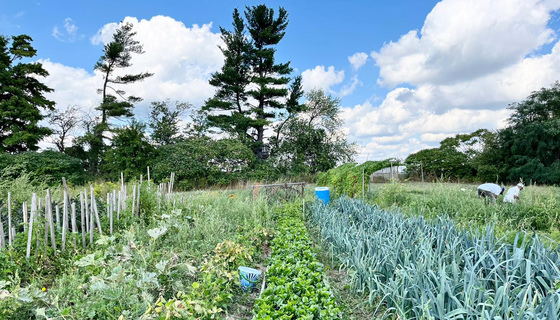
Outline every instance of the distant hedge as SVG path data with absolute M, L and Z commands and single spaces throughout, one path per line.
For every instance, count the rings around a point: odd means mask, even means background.
M 362 175 L 364 173 L 366 184 L 371 174 L 381 169 L 392 166 L 389 159 L 380 161 L 368 161 L 358 165 L 354 163 L 349 163 L 319 174 L 317 182 L 318 186 L 327 186 L 332 189 L 333 193 L 340 195 L 344 194 L 351 197 L 354 197 L 361 194 L 362 190 Z
M 31 151 L 18 154 L 12 154 L 4 153 L 0 154 L 0 175 L 4 178 L 16 178 L 24 173 L 28 173 L 31 179 L 53 185 L 61 183 L 62 177 L 66 177 L 66 180 L 74 184 L 83 184 L 87 181 L 87 176 L 85 171 L 81 164 L 80 160 L 59 152 L 54 151 L 32 152 Z

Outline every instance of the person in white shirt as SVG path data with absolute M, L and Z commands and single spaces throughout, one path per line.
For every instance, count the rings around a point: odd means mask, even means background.
M 505 196 L 504 197 L 504 203 L 514 203 L 519 199 L 519 195 L 520 191 L 524 189 L 524 185 L 521 183 L 520 183 L 515 186 L 510 188 L 509 188 Z
M 485 202 L 489 199 L 490 203 L 495 204 L 497 197 L 502 194 L 505 190 L 505 188 L 504 188 L 499 185 L 491 183 L 487 183 L 480 185 L 477 189 L 479 198 L 480 197 L 481 197 L 485 198 Z

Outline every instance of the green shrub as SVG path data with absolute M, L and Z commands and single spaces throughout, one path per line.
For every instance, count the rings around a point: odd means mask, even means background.
M 87 178 L 86 173 L 81 164 L 80 160 L 59 152 L 49 150 L 41 152 L 27 152 L 19 154 L 0 154 L 0 175 L 5 179 L 16 179 L 23 174 L 28 173 L 31 180 L 38 182 L 43 182 L 52 185 L 56 185 L 60 184 L 63 176 L 68 181 L 74 184 L 84 184 Z
M 364 176 L 366 184 L 369 179 L 369 176 L 376 171 L 391 166 L 390 160 L 383 160 L 381 161 L 368 161 L 358 165 L 351 163 L 345 164 L 333 169 L 319 175 L 317 183 L 320 186 L 329 186 L 332 190 L 333 194 L 343 195 L 344 194 L 350 197 L 361 195 L 362 189 L 362 179 Z

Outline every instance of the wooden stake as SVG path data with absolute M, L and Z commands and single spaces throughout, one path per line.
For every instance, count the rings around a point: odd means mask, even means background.
M 94 190 L 92 184 L 91 187 L 92 195 L 93 199 L 92 208 L 94 212 L 98 228 L 100 234 L 103 234 L 101 225 L 98 211 L 96 203 L 94 196 Z
M 114 216 L 114 212 L 118 209 L 116 209 L 117 207 L 116 191 L 117 190 L 113 189 L 112 200 L 112 206 L 111 210 Z
M 94 244 L 93 243 L 93 236 L 94 222 L 93 215 L 95 199 L 94 191 L 92 186 L 91 185 L 90 196 L 90 208 L 89 223 L 90 241 L 90 245 Z
M 44 219 L 44 239 L 45 249 L 48 245 L 48 238 L 49 232 L 48 217 L 49 209 L 48 209 L 51 203 L 48 201 L 47 196 L 45 196 L 45 200 Z
M 142 186 L 138 185 L 137 197 L 136 212 L 136 216 L 138 219 L 139 215 L 140 201 L 140 195 L 141 187 Z
M 137 187 L 133 186 L 133 194 L 132 207 L 131 214 L 133 214 L 134 216 L 135 212 L 136 196 L 136 188 Z
M 3 223 L 0 218 L 0 248 L 4 248 L 5 246 L 5 240 L 4 227 Z
M 28 258 L 30 257 L 31 245 L 33 226 L 33 221 L 37 208 L 37 200 L 36 195 L 37 194 L 33 193 L 32 198 L 31 213 L 29 221 L 29 227 L 27 247 L 26 256 Z
M 84 189 L 84 199 L 85 211 L 85 215 L 86 233 L 89 232 L 90 228 L 90 222 L 89 224 L 90 218 L 90 209 L 88 203 L 88 193 L 87 189 Z
M 121 219 L 120 218 L 120 213 L 122 205 L 121 204 L 121 196 L 122 192 L 119 191 L 118 196 L 117 214 L 117 220 Z
M 48 212 L 46 212 L 46 213 L 48 217 L 48 221 L 50 229 L 51 246 L 54 252 L 55 257 L 56 255 L 56 247 L 55 234 L 55 230 L 53 221 L 52 208 L 52 202 L 50 189 L 47 189 L 47 194 Z
M 26 232 L 27 231 L 28 217 L 27 203 L 25 202 L 23 202 L 22 206 L 22 210 L 24 226 L 24 232 Z
M 86 243 L 85 236 L 86 228 L 85 223 L 84 208 L 85 210 L 84 202 L 84 198 L 82 190 L 80 193 L 80 201 L 81 207 L 80 205 L 81 213 L 81 224 L 82 242 L 82 246 L 84 250 L 85 248 Z
M 66 236 L 68 228 L 68 199 L 67 194 L 64 189 L 63 192 L 63 213 L 62 220 L 63 218 L 62 225 L 62 252 L 66 251 L 65 250 L 66 244 Z M 65 185 L 65 180 L 63 177 L 63 182 Z
M 38 204 L 36 212 L 36 216 L 35 220 L 36 220 L 38 224 L 37 226 L 36 247 L 36 254 L 38 254 L 38 250 L 40 246 L 40 232 L 41 232 L 40 228 L 41 218 L 42 220 L 41 213 L 41 198 L 38 198 Z
M 76 246 L 76 235 L 77 231 L 76 216 L 76 206 L 74 202 L 72 202 L 71 205 L 71 211 L 72 229 L 72 234 L 73 244 L 75 248 Z
M 8 192 L 8 236 L 9 246 L 13 245 L 12 244 L 13 239 L 11 229 L 12 231 L 11 216 L 11 192 Z
M 56 222 L 57 231 L 58 230 L 60 231 L 61 226 L 60 225 L 60 219 L 59 206 L 57 205 L 55 205 Z
M 112 236 L 113 232 L 113 212 L 111 209 L 109 214 L 110 226 L 110 233 Z

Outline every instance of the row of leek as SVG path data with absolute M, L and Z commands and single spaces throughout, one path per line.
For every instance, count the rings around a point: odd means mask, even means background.
M 427 221 L 421 217 L 408 217 L 398 212 L 388 212 L 356 200 L 342 198 L 327 206 L 317 203 L 312 203 L 309 218 L 318 228 L 321 235 L 331 246 L 332 253 L 350 270 L 352 287 L 357 292 L 369 294 L 369 303 L 383 307 L 384 315 L 410 319 L 558 319 L 560 312 L 560 251 L 547 249 L 536 237 L 518 235 L 513 244 L 498 242 L 490 226 L 483 233 L 459 230 L 450 219 L 440 217 L 432 221 Z

